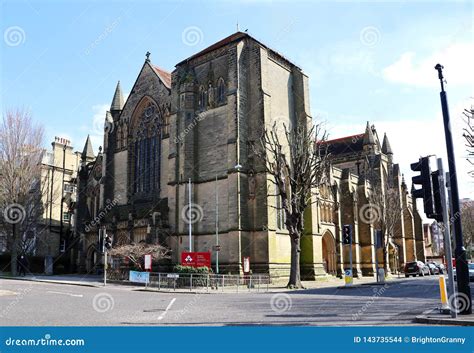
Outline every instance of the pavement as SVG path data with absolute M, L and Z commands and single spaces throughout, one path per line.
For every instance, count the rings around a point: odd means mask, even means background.
M 39 275 L 31 274 L 24 276 L 18 276 L 14 277 L 0 273 L 0 279 L 13 279 L 18 280 L 73 285 L 95 287 L 103 287 L 103 276 L 99 275 L 81 274 L 57 275 Z M 322 277 L 315 281 L 302 281 L 304 289 L 324 288 L 325 287 L 338 286 L 338 288 L 345 288 L 344 280 L 333 276 Z M 285 279 L 275 280 L 269 285 L 263 285 L 259 288 L 253 288 L 252 290 L 259 291 L 278 292 L 287 290 L 286 286 L 287 280 Z M 356 287 L 362 285 L 382 285 L 376 283 L 373 277 L 362 277 L 360 278 L 354 278 L 353 283 L 350 287 Z M 107 281 L 108 285 L 126 285 L 139 288 L 150 291 L 158 291 L 157 287 L 150 287 L 144 288 L 144 285 L 139 285 L 125 281 Z M 224 292 L 244 292 L 247 290 L 243 287 L 231 286 L 226 286 Z M 402 278 L 395 276 L 387 279 L 387 283 Z M 190 289 L 178 289 L 172 291 L 174 292 L 184 292 L 189 293 Z M 192 290 L 193 293 L 201 293 L 208 290 L 204 288 L 201 290 Z M 220 293 L 223 291 L 214 291 L 210 290 L 209 293 Z M 162 289 L 159 291 L 171 291 L 168 289 Z
M 420 323 L 414 319 L 439 306 L 438 276 L 395 279 L 384 285 L 365 284 L 360 283 L 349 288 L 341 287 L 341 280 L 313 283 L 320 287 L 301 290 L 289 290 L 283 289 L 267 292 L 228 292 L 223 295 L 216 294 L 173 292 L 149 292 L 137 287 L 111 284 L 105 287 L 98 285 L 91 279 L 93 286 L 71 286 L 69 277 L 64 279 L 66 283 L 49 282 L 36 280 L 0 279 L 0 317 L 3 325 L 22 326 L 26 325 L 39 326 L 57 325 L 72 326 L 138 326 L 142 325 L 179 326 L 206 326 L 265 325 L 322 326 L 424 325 L 432 322 Z
M 421 315 L 416 316 L 415 321 L 419 323 L 425 324 L 442 325 L 447 325 L 470 326 L 474 326 L 474 314 L 466 315 L 460 315 L 458 314 L 456 318 L 452 318 L 449 314 L 445 314 L 441 313 L 439 309 L 432 309 L 425 312 Z
M 103 285 L 103 277 L 95 275 L 77 275 L 73 274 L 69 275 L 37 275 L 31 274 L 24 276 L 16 276 L 16 277 L 0 274 L 0 279 L 9 279 L 40 282 L 61 284 L 70 285 L 86 286 L 93 287 L 97 287 Z

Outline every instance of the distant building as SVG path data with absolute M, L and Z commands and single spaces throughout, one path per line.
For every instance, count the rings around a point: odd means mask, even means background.
M 73 206 L 76 194 L 76 176 L 81 154 L 80 152 L 74 152 L 69 140 L 56 136 L 51 149 L 44 151 L 41 163 L 41 176 L 39 182 L 31 191 L 38 194 L 38 205 L 25 205 L 24 207 L 35 207 L 40 216 L 34 224 L 29 225 L 27 231 L 20 235 L 20 248 L 19 253 L 23 253 L 40 258 L 50 258 L 50 263 L 64 268 L 60 271 L 67 271 L 69 262 L 67 250 L 70 245 L 73 226 Z M 9 253 L 5 235 L 0 234 L 0 253 Z
M 426 257 L 431 258 L 438 258 L 444 256 L 444 238 L 440 228 L 436 222 L 431 223 L 427 223 L 423 224 L 423 233 L 425 244 L 425 249 Z

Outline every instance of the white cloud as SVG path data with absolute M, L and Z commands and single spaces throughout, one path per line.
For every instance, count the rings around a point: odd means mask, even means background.
M 89 128 L 89 133 L 92 144 L 94 148 L 94 153 L 98 153 L 98 147 L 103 145 L 103 141 L 104 127 L 106 112 L 111 106 L 108 104 L 99 104 L 92 107 L 93 112 L 92 125 L 90 130 Z
M 472 65 L 472 59 L 474 56 L 474 43 L 468 42 L 452 44 L 424 58 L 420 58 L 415 52 L 404 52 L 397 61 L 384 69 L 382 72 L 385 79 L 389 81 L 409 85 L 423 87 L 431 87 L 440 85 L 434 67 L 437 63 L 441 63 L 445 68 L 444 72 L 446 80 L 450 86 L 466 85 L 472 85 L 472 79 L 474 76 L 474 65 Z

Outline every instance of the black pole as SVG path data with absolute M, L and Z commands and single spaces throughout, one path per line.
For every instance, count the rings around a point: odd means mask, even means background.
M 61 194 L 60 203 L 61 201 L 60 208 L 60 242 L 65 240 L 63 236 L 63 214 L 64 194 L 64 186 L 65 166 L 65 152 L 67 147 L 66 146 L 66 142 L 64 142 L 63 151 L 62 173 L 62 175 Z M 65 245 L 65 250 L 66 248 L 66 243 Z
M 466 256 L 466 250 L 463 244 L 463 239 L 458 187 L 455 161 L 452 134 L 451 134 L 449 113 L 446 93 L 444 89 L 444 80 L 442 71 L 443 66 L 438 64 L 434 67 L 438 72 L 438 76 L 441 83 L 441 88 L 440 97 L 443 116 L 447 153 L 449 169 L 449 181 L 451 189 L 452 214 L 450 219 L 454 219 L 454 230 L 456 246 L 455 248 L 456 272 L 459 297 L 457 301 L 461 314 L 467 315 L 472 313 L 472 304 L 471 293 L 469 283 L 469 273 Z

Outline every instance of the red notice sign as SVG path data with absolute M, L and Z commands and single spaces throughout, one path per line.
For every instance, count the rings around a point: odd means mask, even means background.
M 211 268 L 211 253 L 209 252 L 182 252 L 181 255 L 181 265 L 185 266 L 198 267 L 206 267 Z

